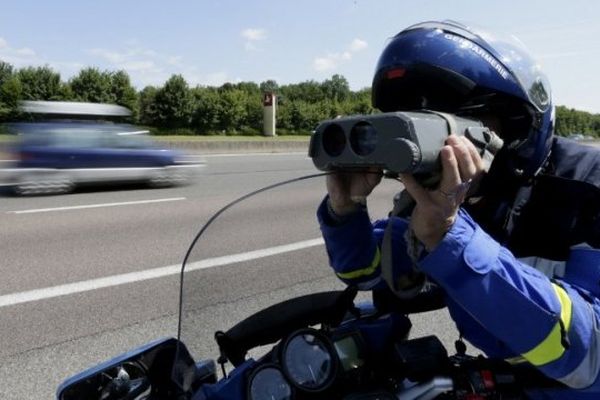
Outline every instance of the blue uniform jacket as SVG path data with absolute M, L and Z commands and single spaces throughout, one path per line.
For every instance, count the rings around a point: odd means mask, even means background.
M 464 210 L 460 210 L 457 220 L 440 244 L 420 260 L 417 267 L 444 289 L 450 314 L 465 338 L 489 356 L 532 364 L 548 376 L 568 385 L 567 389 L 555 389 L 529 393 L 531 398 L 600 399 L 600 329 L 599 325 L 600 305 L 598 298 L 600 294 L 600 251 L 587 247 L 574 247 L 564 264 L 564 272 L 552 279 L 532 266 L 515 258 L 512 253 L 487 234 Z M 371 223 L 367 210 L 358 211 L 342 224 L 336 224 L 330 218 L 324 201 L 317 212 L 331 265 L 341 280 L 367 290 L 384 284 L 380 275 L 380 247 L 385 227 L 392 222 L 393 267 L 398 274 L 410 270 L 412 264 L 405 250 L 404 234 L 408 225 L 407 221 L 396 217 Z

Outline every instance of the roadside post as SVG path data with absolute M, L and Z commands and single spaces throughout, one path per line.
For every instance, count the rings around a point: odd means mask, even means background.
M 276 95 L 272 92 L 265 92 L 263 95 L 263 136 L 276 136 Z

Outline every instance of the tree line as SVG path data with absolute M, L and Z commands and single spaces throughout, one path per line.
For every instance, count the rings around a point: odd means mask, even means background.
M 19 120 L 18 103 L 22 100 L 51 100 L 97 102 L 122 105 L 132 110 L 132 122 L 149 127 L 154 133 L 207 135 L 212 134 L 243 135 L 261 134 L 263 124 L 262 95 L 266 92 L 274 92 L 278 97 L 276 117 L 278 134 L 309 134 L 321 120 L 332 118 L 339 115 L 366 114 L 373 112 L 370 89 L 351 91 L 348 82 L 343 76 L 337 74 L 319 83 L 313 80 L 279 86 L 276 81 L 268 80 L 259 84 L 252 82 L 226 83 L 219 87 L 207 86 L 191 87 L 181 75 L 173 75 L 161 86 L 147 86 L 140 91 L 134 88 L 126 71 L 102 71 L 97 68 L 85 68 L 66 82 L 62 80 L 60 74 L 48 66 L 30 67 L 16 69 L 10 64 L 0 60 L 0 121 Z M 556 134 L 563 135 L 577 133 L 600 137 L 600 114 L 592 114 L 558 105 L 556 112 Z

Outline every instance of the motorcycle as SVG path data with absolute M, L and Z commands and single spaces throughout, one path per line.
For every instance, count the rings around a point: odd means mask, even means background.
M 410 338 L 412 321 L 419 313 L 441 307 L 439 297 L 426 292 L 411 299 L 375 300 L 351 287 L 323 291 L 315 290 L 316 281 L 331 282 L 333 274 L 325 265 L 327 260 L 315 215 L 316 208 L 325 193 L 322 177 L 315 186 L 313 178 L 323 176 L 319 173 L 274 184 L 243 196 L 217 211 L 200 230 L 184 257 L 180 278 L 179 321 L 176 338 L 164 338 L 118 356 L 67 379 L 58 387 L 57 400 L 97 399 L 102 400 L 142 400 L 147 399 L 206 400 L 237 399 L 244 400 L 339 399 L 347 400 L 392 399 L 523 399 L 527 392 L 559 387 L 530 368 L 509 364 L 505 361 L 467 354 L 467 348 L 460 338 L 456 341 L 454 354 L 450 355 L 437 334 Z M 195 362 L 197 354 L 205 354 L 209 346 L 204 333 L 208 328 L 205 310 L 210 304 L 205 300 L 221 284 L 233 293 L 246 285 L 267 300 L 255 304 L 246 317 L 228 329 L 218 328 L 214 336 L 219 356 Z M 382 184 L 370 198 L 369 210 L 383 216 L 398 186 Z M 216 266 L 225 269 L 226 282 L 214 282 L 209 279 Z M 265 281 L 277 282 L 276 275 L 284 275 L 277 297 Z M 305 292 L 286 299 L 287 292 L 301 286 Z M 266 241 L 274 241 L 268 249 L 254 250 Z M 310 271 L 308 280 L 302 284 L 302 272 Z M 247 310 L 234 310 L 233 319 Z M 267 205 L 269 218 L 260 215 Z M 235 243 L 236 254 L 230 255 L 232 247 L 230 243 Z M 228 241 L 222 240 L 223 231 L 228 237 Z M 250 297 L 243 303 L 253 303 Z

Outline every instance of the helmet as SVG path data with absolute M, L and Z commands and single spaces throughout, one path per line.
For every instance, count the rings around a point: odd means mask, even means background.
M 442 111 L 475 118 L 494 116 L 500 124 L 499 135 L 504 139 L 504 158 L 515 176 L 530 178 L 539 172 L 550 152 L 554 122 L 554 107 L 552 103 L 549 82 L 537 63 L 533 61 L 522 44 L 514 36 L 502 37 L 452 21 L 422 23 L 409 27 L 390 39 L 378 60 L 372 86 L 372 105 L 384 112 L 423 109 Z

